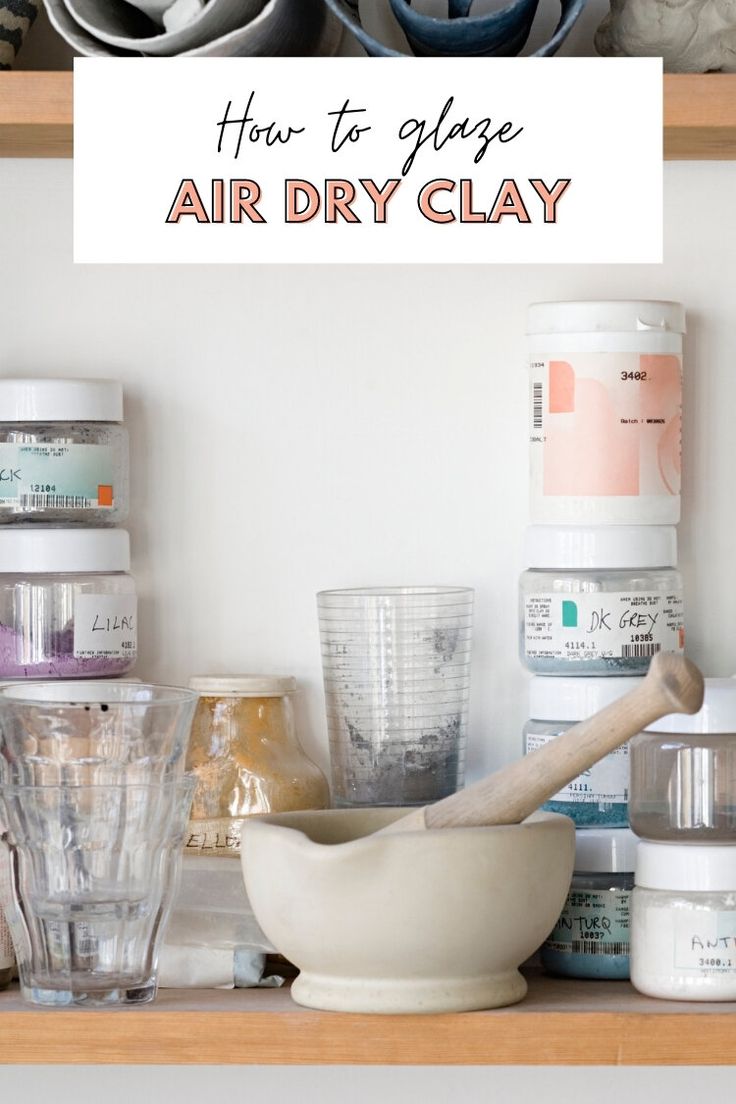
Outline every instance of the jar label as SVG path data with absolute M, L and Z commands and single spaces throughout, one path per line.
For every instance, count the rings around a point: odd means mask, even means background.
M 674 965 L 677 970 L 694 971 L 701 975 L 730 973 L 736 975 L 736 910 L 726 911 L 703 909 L 689 909 L 675 911 L 674 930 Z
M 9 854 L 6 846 L 0 843 L 0 970 L 6 970 L 13 966 L 15 961 L 14 952 L 9 929 L 4 917 L 3 906 L 10 901 L 10 877 Z
M 661 592 L 636 592 L 626 593 L 597 591 L 592 593 L 530 593 L 524 597 L 524 655 L 531 660 L 558 660 L 579 662 L 604 659 L 637 660 L 652 656 L 660 651 L 682 652 L 684 648 L 683 601 L 681 595 Z
M 679 496 L 681 481 L 681 434 L 682 366 L 680 355 L 612 352 L 569 353 L 563 358 L 535 359 L 531 362 L 530 413 L 531 475 L 534 494 L 544 497 Z
M 230 818 L 219 818 L 208 820 L 190 820 L 185 840 L 185 851 L 189 853 L 224 854 L 240 854 L 242 825 L 237 821 Z
M 618 889 L 595 891 L 571 890 L 559 920 L 545 944 L 546 949 L 565 954 L 596 955 L 629 955 L 630 903 L 631 891 Z
M 626 804 L 628 800 L 629 780 L 629 756 L 627 744 L 605 757 L 562 789 L 550 800 L 574 803 L 596 803 Z M 537 734 L 528 733 L 526 737 L 526 753 L 532 752 L 555 738 L 555 735 Z
M 115 478 L 116 450 L 112 445 L 84 444 L 32 444 L 0 443 L 0 508 L 9 507 L 22 510 L 67 509 L 112 509 L 115 505 Z
M 137 653 L 137 599 L 135 595 L 111 595 L 77 594 L 74 605 L 74 657 L 81 659 L 125 658 L 133 661 Z

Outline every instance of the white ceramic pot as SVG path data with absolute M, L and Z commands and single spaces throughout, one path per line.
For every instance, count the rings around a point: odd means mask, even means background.
M 411 832 L 383 836 L 369 835 L 409 811 L 404 809 L 373 808 L 269 815 L 248 820 L 243 833 L 242 860 L 247 892 L 257 920 L 270 940 L 301 972 L 291 992 L 299 1004 L 328 1010 L 387 1013 L 425 1013 L 476 1010 L 512 1004 L 524 998 L 528 986 L 517 968 L 538 948 L 553 927 L 565 901 L 573 869 L 575 840 L 572 820 L 555 814 L 538 813 L 520 825 Z

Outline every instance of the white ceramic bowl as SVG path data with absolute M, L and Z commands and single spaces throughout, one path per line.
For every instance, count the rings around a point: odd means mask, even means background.
M 571 819 L 539 812 L 520 825 L 369 835 L 409 810 L 376 808 L 269 815 L 248 820 L 243 833 L 242 860 L 247 893 L 258 922 L 277 949 L 302 970 L 291 991 L 297 1003 L 327 1010 L 391 1013 L 450 1012 L 496 1007 L 521 1001 L 528 986 L 517 968 L 540 946 L 560 916 L 573 870 L 575 838 Z
M 209 0 L 198 16 L 185 26 L 172 32 L 148 33 L 152 23 L 142 12 L 119 0 L 65 0 L 69 13 L 80 27 L 99 41 L 119 49 L 127 49 L 153 56 L 173 56 L 202 45 L 245 25 L 258 15 L 264 6 L 264 0 Z

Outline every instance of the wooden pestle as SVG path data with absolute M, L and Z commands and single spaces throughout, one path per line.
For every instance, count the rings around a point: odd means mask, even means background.
M 702 706 L 704 691 L 703 677 L 697 667 L 683 656 L 673 653 L 659 653 L 653 657 L 648 674 L 640 686 L 588 719 L 579 723 L 533 752 L 461 791 L 435 803 L 415 810 L 381 830 L 381 834 L 430 828 L 484 826 L 520 823 L 571 781 L 659 718 L 672 713 L 696 713 Z

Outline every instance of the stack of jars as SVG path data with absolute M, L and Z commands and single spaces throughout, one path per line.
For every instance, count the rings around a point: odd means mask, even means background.
M 136 587 L 130 575 L 129 533 L 114 527 L 128 515 L 128 437 L 124 427 L 122 386 L 115 381 L 67 379 L 5 379 L 0 380 L 0 680 L 107 678 L 126 675 L 135 663 L 137 651 Z M 9 979 L 10 946 L 8 937 L 0 929 L 0 986 Z
M 688 1000 L 736 1000 L 736 679 L 707 679 L 703 708 L 694 716 L 674 715 L 663 718 L 631 741 L 631 826 L 639 838 L 632 908 L 631 980 L 637 989 L 650 996 Z
M 682 580 L 677 569 L 677 523 L 680 517 L 680 445 L 682 345 L 685 321 L 682 305 L 668 302 L 614 301 L 533 304 L 529 314 L 530 376 L 531 525 L 526 534 L 520 592 L 520 655 L 532 675 L 525 751 L 530 752 L 636 687 L 657 651 L 684 651 Z M 569 785 L 544 807 L 571 816 L 577 827 L 576 871 L 566 909 L 544 948 L 543 963 L 559 974 L 582 977 L 626 977 L 629 970 L 629 895 L 632 889 L 636 841 L 628 826 L 629 756 L 625 746 Z

